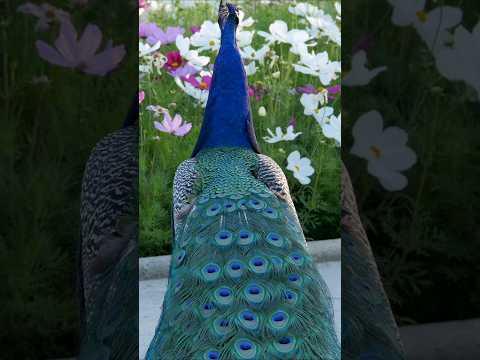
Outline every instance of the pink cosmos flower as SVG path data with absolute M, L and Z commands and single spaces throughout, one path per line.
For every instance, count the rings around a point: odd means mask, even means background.
M 145 97 L 145 93 L 143 90 L 139 92 L 139 104 L 140 104 L 144 101 Z
M 147 10 L 148 6 L 148 4 L 146 0 L 139 0 L 139 8 L 142 9 Z
M 190 30 L 192 34 L 194 34 L 200 31 L 201 29 L 201 27 L 199 26 L 191 26 Z
M 168 73 L 174 77 L 185 78 L 189 76 L 189 75 L 193 75 L 199 72 L 199 70 L 193 66 L 188 63 L 183 66 L 178 68 L 175 70 L 170 70 Z
M 141 37 L 146 37 L 147 42 L 151 45 L 153 45 L 160 41 L 163 45 L 175 42 L 177 36 L 184 33 L 184 29 L 180 27 L 168 27 L 165 32 L 161 29 L 154 23 L 145 23 L 140 25 L 139 32 Z
M 167 54 L 167 62 L 165 66 L 169 71 L 173 71 L 181 67 L 184 61 L 179 51 L 172 51 L 168 53 Z
M 161 123 L 154 120 L 154 125 L 157 130 L 177 136 L 182 137 L 189 133 L 192 127 L 192 123 L 186 123 L 186 122 L 182 125 L 183 120 L 180 114 L 176 114 L 173 119 L 173 121 L 168 111 L 163 111 L 164 119 Z
M 39 18 L 35 26 L 35 31 L 43 31 L 48 30 L 50 25 L 54 22 L 60 23 L 64 21 L 68 21 L 70 19 L 70 15 L 66 12 L 55 7 L 47 3 L 45 3 L 38 5 L 28 2 L 17 7 L 17 11 L 25 14 L 29 14 Z
M 311 84 L 307 84 L 305 85 L 294 88 L 298 94 L 315 94 L 319 93 L 319 91 L 316 87 Z
M 289 126 L 292 126 L 294 128 L 296 127 L 296 123 L 297 124 L 295 115 L 292 115 L 292 116 L 289 122 Z
M 341 92 L 341 85 L 339 84 L 328 87 L 327 86 L 328 98 L 330 100 L 334 100 L 337 94 Z
M 125 50 L 124 45 L 112 47 L 112 41 L 108 41 L 104 50 L 96 54 L 102 40 L 102 33 L 96 25 L 88 24 L 79 40 L 77 40 L 78 35 L 74 27 L 70 21 L 62 21 L 59 35 L 55 42 L 55 49 L 42 40 L 36 41 L 37 50 L 41 58 L 52 64 L 81 71 L 88 74 L 104 76 L 118 65 L 125 55 Z
M 263 84 L 258 82 L 254 85 L 252 85 L 248 87 L 248 93 L 250 97 L 255 97 L 256 101 L 261 101 L 263 97 L 267 94 L 267 90 Z
M 186 77 L 183 79 L 192 85 L 196 88 L 203 90 L 209 90 L 211 85 L 212 78 L 210 75 L 202 76 L 203 77 L 197 79 L 195 76 L 190 75 Z

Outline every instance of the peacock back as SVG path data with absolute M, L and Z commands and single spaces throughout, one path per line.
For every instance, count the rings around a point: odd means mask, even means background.
M 178 169 L 175 178 L 174 201 L 174 243 L 167 290 L 159 323 L 145 359 L 200 359 L 204 360 L 255 359 L 340 359 L 340 351 L 333 324 L 333 312 L 328 289 L 308 252 L 305 239 L 289 194 L 285 176 L 271 158 L 240 148 L 219 148 L 203 150 L 193 159 L 185 161 Z

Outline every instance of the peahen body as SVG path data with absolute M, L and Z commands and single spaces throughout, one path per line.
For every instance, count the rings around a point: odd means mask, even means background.
M 235 34 L 238 21 L 237 9 L 232 5 L 220 6 L 219 23 L 222 33 L 221 47 L 215 63 L 212 84 L 200 136 L 191 159 L 185 161 L 179 166 L 175 175 L 173 217 L 174 239 L 168 286 L 163 305 L 162 314 L 146 356 L 148 360 L 194 359 L 203 360 L 257 359 L 340 360 L 340 349 L 334 328 L 332 307 L 328 289 L 307 250 L 307 245 L 290 196 L 287 181 L 280 167 L 270 158 L 260 153 L 256 141 L 250 112 L 245 71 L 236 43 Z

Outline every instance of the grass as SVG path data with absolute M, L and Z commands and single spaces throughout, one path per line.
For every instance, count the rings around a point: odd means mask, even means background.
M 270 70 L 267 65 L 257 65 L 257 73 L 248 78 L 249 84 L 261 85 L 268 90 L 266 96 L 260 101 L 250 98 L 257 137 L 263 152 L 274 159 L 284 170 L 288 178 L 292 195 L 307 238 L 314 239 L 339 238 L 340 190 L 340 150 L 333 141 L 324 137 L 314 118 L 303 115 L 303 107 L 299 101 L 300 96 L 288 93 L 291 88 L 310 83 L 320 88 L 319 79 L 295 72 L 292 64 L 298 62 L 298 56 L 290 53 L 287 44 L 273 47 L 281 59 Z M 140 250 L 142 256 L 168 254 L 171 249 L 170 221 L 172 194 L 172 181 L 176 167 L 184 160 L 190 157 L 201 127 L 203 109 L 195 104 L 194 99 L 183 93 L 170 75 L 164 71 L 160 74 L 151 74 L 140 81 L 140 89 L 145 91 L 147 97 L 141 108 L 140 191 Z M 217 10 L 205 3 L 194 8 L 152 12 L 149 19 L 163 28 L 170 26 L 180 26 L 187 29 L 185 36 L 191 35 L 188 29 L 194 25 L 201 25 L 206 19 L 215 21 Z M 300 18 L 288 12 L 288 3 L 283 2 L 273 5 L 263 5 L 257 2 L 245 2 L 242 7 L 247 17 L 252 16 L 256 21 L 252 27 L 244 30 L 268 31 L 269 24 L 278 19 L 286 21 L 290 29 L 306 27 L 298 22 Z M 169 109 L 171 114 L 180 113 L 184 119 L 193 124 L 193 129 L 186 137 L 180 138 L 159 132 L 153 128 L 154 116 L 144 108 L 148 105 L 160 105 Z M 311 159 L 315 172 L 309 185 L 301 185 L 286 168 L 286 157 L 294 150 Z M 277 125 L 285 129 L 294 114 L 297 124 L 295 130 L 304 133 L 294 141 L 269 144 L 262 140 L 267 134 L 266 128 L 274 129 Z M 328 51 L 332 60 L 340 60 L 340 47 L 320 40 L 314 48 L 315 52 Z M 332 1 L 309 1 L 334 14 Z M 265 43 L 263 38 L 255 34 L 252 46 L 256 49 Z M 160 47 L 163 54 L 176 49 L 174 44 Z M 258 110 L 262 105 L 267 109 L 267 117 L 258 117 Z M 340 96 L 333 103 L 337 115 L 340 111 Z M 207 56 L 214 62 L 215 54 L 203 52 Z M 278 79 L 271 75 L 277 71 L 281 73 Z

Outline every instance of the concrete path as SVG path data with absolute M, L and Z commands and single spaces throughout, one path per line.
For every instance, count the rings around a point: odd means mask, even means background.
M 153 337 L 155 328 L 159 319 L 161 311 L 161 307 L 167 284 L 167 278 L 153 279 L 140 281 L 139 302 L 140 307 L 139 312 L 140 325 L 139 334 L 139 358 L 143 359 L 148 348 L 149 343 Z M 320 262 L 317 266 L 320 272 L 324 278 L 330 290 L 333 299 L 335 316 L 335 325 L 338 336 L 340 337 L 341 301 L 341 266 L 339 261 Z

